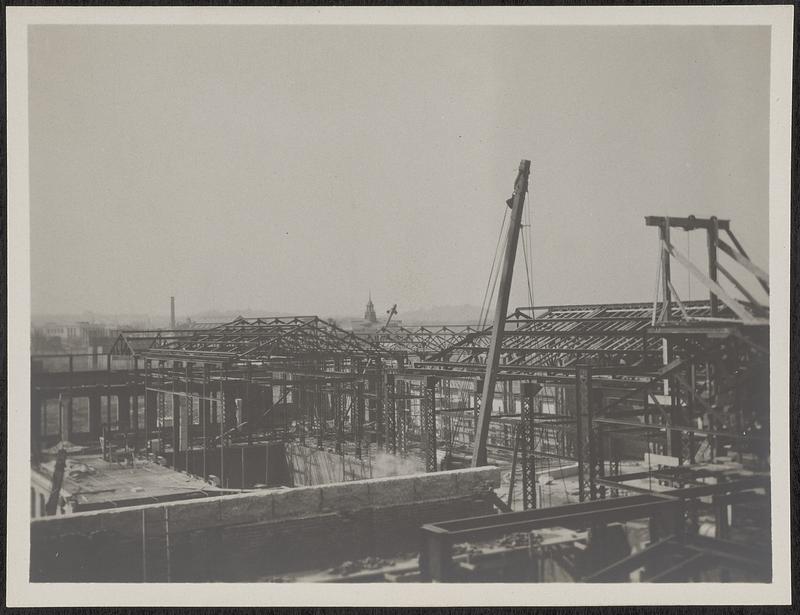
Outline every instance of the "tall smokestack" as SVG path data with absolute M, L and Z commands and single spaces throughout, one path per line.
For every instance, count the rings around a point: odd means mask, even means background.
M 171 295 L 170 300 L 171 305 L 170 312 L 170 327 L 173 331 L 176 327 L 175 316 L 175 297 Z

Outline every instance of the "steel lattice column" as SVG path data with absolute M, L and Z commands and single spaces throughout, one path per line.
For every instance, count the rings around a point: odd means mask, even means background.
M 178 468 L 178 453 L 181 449 L 180 433 L 181 427 L 181 409 L 180 396 L 177 394 L 178 390 L 178 378 L 177 374 L 179 367 L 181 367 L 180 363 L 176 361 L 172 363 L 174 372 L 172 378 L 173 391 L 172 400 L 172 439 L 173 461 L 173 467 Z
M 226 410 L 225 405 L 226 397 L 223 386 L 223 383 L 226 379 L 225 367 L 220 367 L 219 376 L 219 389 L 217 393 L 216 413 L 218 417 L 219 436 L 220 482 L 220 486 L 226 486 L 225 469 L 225 436 Z
M 351 407 L 351 411 L 352 433 L 355 444 L 355 456 L 360 459 L 362 456 L 362 446 L 365 403 L 364 396 L 364 387 L 363 382 L 353 382 L 353 395 Z
M 325 396 L 328 394 L 323 392 L 323 385 L 317 382 L 314 387 L 314 396 L 316 404 L 316 412 L 318 425 L 317 438 L 317 446 L 320 450 L 324 448 L 324 441 L 326 422 L 326 411 Z
M 131 405 L 131 424 L 132 430 L 135 435 L 135 439 L 138 439 L 139 425 L 139 411 L 138 366 L 137 361 L 134 357 L 134 368 L 135 372 L 134 381 L 137 386 L 134 386 L 132 394 Z
M 386 422 L 386 431 L 388 448 L 392 454 L 396 454 L 397 450 L 396 422 L 395 395 L 395 376 L 392 374 L 385 374 L 384 397 L 384 415 Z
M 253 367 L 251 363 L 248 363 L 246 368 L 244 394 L 242 401 L 242 420 L 248 424 L 247 433 L 247 444 L 251 446 L 255 414 L 253 400 L 254 391 L 253 382 Z
M 408 416 L 408 407 L 409 401 L 407 397 L 410 390 L 407 380 L 400 380 L 399 384 L 401 395 L 400 407 L 396 407 L 397 426 L 396 424 L 398 448 L 402 456 L 407 455 L 407 438 Z
M 611 476 L 619 476 L 620 472 L 620 465 L 619 446 L 613 437 L 608 437 L 609 451 L 609 472 Z M 619 497 L 619 489 L 611 487 L 610 492 L 611 497 Z
M 203 454 L 202 461 L 203 475 L 204 479 L 208 479 L 207 465 L 208 433 L 211 403 L 209 399 L 211 394 L 210 373 L 210 369 L 208 364 L 203 364 L 203 378 L 202 399 L 200 403 L 200 417 L 203 446 Z
M 586 498 L 588 485 L 586 467 L 589 455 L 588 439 L 591 423 L 586 424 L 588 416 L 591 396 L 591 367 L 587 365 L 577 365 L 576 370 L 576 403 L 575 408 L 576 430 L 576 439 L 575 446 L 578 465 L 579 495 L 579 501 L 583 502 Z
M 535 431 L 534 420 L 535 408 L 534 397 L 541 390 L 541 386 L 536 383 L 524 382 L 522 386 L 522 395 L 521 422 L 519 426 L 522 449 L 522 478 L 523 510 L 537 508 L 536 491 L 537 486 L 535 462 Z
M 382 448 L 384 445 L 385 435 L 384 431 L 385 427 L 384 400 L 383 371 L 379 361 L 377 368 L 376 374 L 371 381 L 371 389 L 373 389 L 375 396 L 373 404 L 374 412 L 374 417 L 370 414 L 370 421 L 374 421 L 375 429 L 376 445 Z
M 299 441 L 301 445 L 305 445 L 306 421 L 307 409 L 306 390 L 304 385 L 301 380 L 296 389 L 297 395 L 297 407 L 299 415 Z
M 365 407 L 363 374 L 362 373 L 363 363 L 358 358 L 351 361 L 351 370 L 357 378 L 351 385 L 351 431 L 355 446 L 355 456 L 360 459 L 362 455 L 363 426 Z
M 334 390 L 332 396 L 332 403 L 333 407 L 336 433 L 335 451 L 339 454 L 343 454 L 344 432 L 344 410 L 341 390 L 341 386 L 338 382 L 334 384 Z
M 591 386 L 591 371 L 589 375 L 585 409 L 586 421 L 587 450 L 588 454 L 586 461 L 588 465 L 588 489 L 590 499 L 605 498 L 605 487 L 598 484 L 598 479 L 602 479 L 605 473 L 604 468 L 605 461 L 604 448 L 604 434 L 602 425 L 593 423 L 596 410 L 601 407 L 599 390 L 594 390 Z
M 604 500 L 606 490 L 604 485 L 598 485 L 597 480 L 603 478 L 605 473 L 604 468 L 604 435 L 603 428 L 601 424 L 594 425 L 592 421 L 595 407 L 592 401 L 587 408 L 588 412 L 589 430 L 589 482 L 590 498 L 593 500 L 599 498 Z
M 680 432 L 681 450 L 681 456 L 680 461 L 681 465 L 694 464 L 694 453 L 693 446 L 694 432 L 683 430 Z
M 191 458 L 190 451 L 191 447 L 192 425 L 194 417 L 194 400 L 191 387 L 193 370 L 193 364 L 188 361 L 185 365 L 185 389 L 186 397 L 181 409 L 179 437 L 180 450 L 186 451 L 184 470 L 191 471 L 189 466 Z
M 149 439 L 155 411 L 152 392 L 149 390 L 151 374 L 151 360 L 145 360 L 144 365 L 144 422 L 145 442 Z M 91 399 L 90 397 L 90 432 L 91 430 Z
M 164 422 L 164 418 L 166 413 L 166 394 L 162 391 L 158 391 L 158 407 L 157 428 L 159 432 L 159 439 L 161 439 L 161 433 L 163 429 Z
M 426 472 L 434 472 L 437 470 L 436 441 L 436 385 L 438 378 L 429 375 L 425 380 L 425 387 L 420 406 L 421 410 L 421 420 L 423 453 L 425 460 L 426 468 Z
M 473 440 L 477 433 L 477 429 L 481 405 L 482 394 L 483 388 L 483 378 L 476 379 L 476 385 L 474 396 L 474 410 L 473 433 Z

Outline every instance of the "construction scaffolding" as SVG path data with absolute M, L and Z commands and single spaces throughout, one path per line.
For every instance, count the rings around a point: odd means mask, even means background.
M 454 568 L 452 550 L 456 538 L 478 538 L 551 527 L 593 528 L 595 554 L 613 532 L 607 523 L 648 517 L 652 552 L 685 559 L 679 566 L 737 555 L 720 542 L 697 554 L 698 543 L 682 539 L 699 533 L 701 514 L 714 514 L 714 541 L 728 539 L 730 505 L 742 502 L 768 508 L 769 468 L 769 275 L 751 261 L 725 219 L 646 217 L 646 226 L 658 228 L 657 279 L 652 303 L 535 306 L 530 279 L 531 238 L 522 232 L 531 162 L 522 160 L 501 230 L 478 325 L 389 326 L 397 306 L 392 306 L 386 326 L 356 335 L 316 316 L 248 318 L 184 329 L 165 330 L 120 332 L 103 366 L 95 356 L 83 371 L 70 356 L 67 369 L 54 369 L 51 357 L 35 357 L 32 364 L 32 451 L 35 458 L 49 439 L 48 399 L 58 398 L 58 438 L 63 449 L 72 440 L 101 440 L 104 459 L 114 458 L 114 444 L 134 449 L 225 490 L 371 478 L 378 455 L 389 455 L 427 473 L 492 463 L 510 469 L 507 494 L 484 495 L 501 514 L 425 526 L 419 569 L 422 579 L 454 580 L 464 573 Z M 597 556 L 583 568 L 561 561 L 574 577 L 597 580 L 625 577 L 629 552 L 620 561 Z M 705 273 L 674 247 L 673 232 L 705 232 L 708 264 Z M 508 303 L 517 245 L 521 237 L 531 305 L 509 310 Z M 682 302 L 671 279 L 674 260 L 709 291 L 708 300 Z M 74 431 L 73 398 L 88 396 L 88 428 L 82 433 Z M 556 475 L 563 481 L 564 503 L 544 499 L 539 477 L 552 481 Z M 652 579 L 667 580 L 696 572 L 652 566 Z M 572 469 L 577 479 L 572 501 L 564 478 Z M 521 511 L 514 496 L 518 473 L 521 481 Z M 497 287 L 493 324 L 486 323 Z M 720 273 L 741 297 L 721 286 Z M 572 533 L 553 544 L 575 543 Z M 638 463 L 635 471 L 622 470 L 630 462 Z

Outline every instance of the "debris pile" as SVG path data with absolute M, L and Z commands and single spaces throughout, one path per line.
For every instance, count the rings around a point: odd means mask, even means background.
M 330 569 L 328 573 L 347 576 L 365 570 L 371 570 L 393 565 L 394 561 L 385 559 L 378 557 L 368 557 L 358 560 L 346 561 Z
M 497 542 L 498 546 L 506 547 L 506 548 L 526 546 L 538 546 L 542 541 L 542 537 L 537 533 L 530 533 L 519 532 L 507 535 L 506 535 Z
M 470 543 L 460 543 L 452 545 L 452 551 L 453 555 L 469 554 L 474 553 L 480 551 L 480 549 L 474 545 Z

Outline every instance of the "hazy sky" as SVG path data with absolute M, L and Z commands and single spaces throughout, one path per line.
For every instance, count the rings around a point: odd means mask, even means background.
M 481 302 L 504 209 L 521 157 L 532 160 L 531 193 L 535 302 L 652 301 L 656 269 L 656 230 L 643 226 L 645 214 L 731 217 L 734 231 L 757 263 L 766 267 L 768 231 L 769 27 L 634 27 L 33 26 L 29 38 L 32 308 L 34 312 L 167 312 L 169 296 L 176 295 L 179 313 L 242 307 L 307 314 L 359 314 L 370 288 L 379 313 L 396 301 L 400 309 Z M 511 305 L 527 304 L 523 267 L 517 269 Z M 690 243 L 693 260 L 705 262 L 705 238 L 695 232 Z M 685 272 L 675 266 L 676 287 L 684 299 L 688 292 Z M 685 254 L 688 240 L 682 231 L 674 242 Z M 705 296 L 693 281 L 692 298 Z

